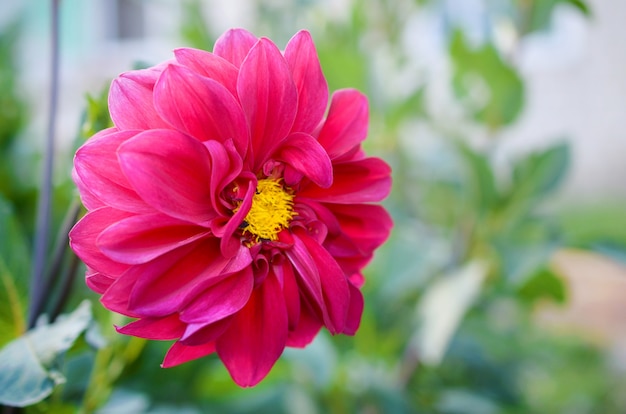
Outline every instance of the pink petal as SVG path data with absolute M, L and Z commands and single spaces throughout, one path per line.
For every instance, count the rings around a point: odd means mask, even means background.
M 284 349 L 287 337 L 287 313 L 280 284 L 276 277 L 270 274 L 260 286 L 254 291 L 245 307 L 234 316 L 231 325 L 217 341 L 217 352 L 233 379 L 239 386 L 246 387 L 255 385 L 266 376 Z
M 108 102 L 111 118 L 116 127 L 123 130 L 162 128 L 168 128 L 169 126 L 164 120 L 159 117 L 154 107 L 153 100 L 153 87 L 160 72 L 148 69 L 128 72 L 121 75 L 112 82 L 109 93 Z
M 114 278 L 125 272 L 129 266 L 112 260 L 103 254 L 96 244 L 97 237 L 106 228 L 120 220 L 130 217 L 131 213 L 121 211 L 108 207 L 104 207 L 88 213 L 75 225 L 69 233 L 69 243 L 71 248 L 81 260 L 95 272 L 102 273 L 110 278 Z
M 281 283 L 288 316 L 289 328 L 291 330 L 295 328 L 298 324 L 300 319 L 301 305 L 300 293 L 292 265 L 288 262 L 283 262 L 282 264 L 273 266 L 272 269 L 278 279 Z
M 248 267 L 239 272 L 227 277 L 218 283 L 208 288 L 198 296 L 180 313 L 181 320 L 190 324 L 198 324 L 207 325 L 231 315 L 241 309 L 247 302 L 251 295 L 254 284 L 254 277 L 252 273 L 252 269 Z
M 85 280 L 87 286 L 92 290 L 99 294 L 103 294 L 111 285 L 116 279 L 114 278 L 92 270 L 93 269 L 87 269 Z
M 215 80 L 204 77 L 183 66 L 175 65 L 169 65 L 164 71 L 154 88 L 154 99 L 157 112 L 166 120 L 177 129 L 202 141 L 215 140 L 222 142 L 229 139 L 233 140 L 240 154 L 244 155 L 248 145 L 248 129 L 245 117 L 241 107 L 230 91 L 224 86 Z
M 334 164 L 334 178 L 332 186 L 326 190 L 314 185 L 307 186 L 299 193 L 300 197 L 331 203 L 347 204 L 373 202 L 382 200 L 388 195 L 391 187 L 391 169 L 385 162 L 377 158 L 367 158 L 356 161 Z
M 326 110 L 328 103 L 328 86 L 322 71 L 315 47 L 309 33 L 303 30 L 294 35 L 285 48 L 284 56 L 290 68 L 298 93 L 298 110 L 292 131 L 311 133 L 320 122 Z
M 349 282 L 350 296 L 350 302 L 345 326 L 342 333 L 348 335 L 354 335 L 357 331 L 360 324 L 364 306 L 364 299 L 362 294 L 360 290 L 350 283 Z
M 189 324 L 186 329 L 179 342 L 184 345 L 196 346 L 216 341 L 228 328 L 231 323 L 232 317 L 227 317 L 225 318 L 210 324 L 199 323 L 195 324 Z
M 211 197 L 209 185 L 211 174 L 210 162 L 206 148 L 202 143 L 184 134 L 170 130 L 150 130 L 142 133 L 120 146 L 118 155 L 122 169 L 141 198 L 158 210 L 170 216 L 200 224 L 209 222 L 216 214 L 211 205 Z
M 299 231 L 295 234 L 296 244 L 297 247 L 299 239 L 315 262 L 315 268 L 318 273 L 323 294 L 323 299 L 327 313 L 324 322 L 329 331 L 334 334 L 342 332 L 344 328 L 349 307 L 350 293 L 346 277 L 342 270 L 333 257 L 316 241 L 310 237 L 303 231 Z
M 165 253 L 210 234 L 208 229 L 158 213 L 146 215 L 139 215 L 120 220 L 103 231 L 98 238 L 97 243 L 100 250 L 107 256 L 118 262 L 130 264 L 145 263 Z
M 288 134 L 293 124 L 297 109 L 297 91 L 288 66 L 280 51 L 270 40 L 262 38 L 252 48 L 241 66 L 237 86 L 238 94 L 251 131 L 253 163 L 252 170 L 257 172 L 276 147 Z
M 247 248 L 242 246 L 238 255 L 232 258 L 224 258 L 219 251 L 219 239 L 207 239 L 198 241 L 163 255 L 143 265 L 136 265 L 121 277 L 126 278 L 133 278 L 137 280 L 130 293 L 129 310 L 147 316 L 160 316 L 183 311 L 191 302 L 208 288 L 222 280 L 230 274 L 240 271 L 251 263 L 252 259 Z
M 187 346 L 176 341 L 168 351 L 161 366 L 164 368 L 169 368 L 196 359 L 206 356 L 215 352 L 215 343 L 213 342 L 206 343 L 198 346 Z
M 238 68 L 239 68 L 250 50 L 258 40 L 253 34 L 243 29 L 230 29 L 218 38 L 214 46 L 213 53 L 225 59 L 230 62 Z
M 80 199 L 85 208 L 90 211 L 102 207 L 106 206 L 103 202 L 94 195 L 86 184 L 82 180 L 78 174 L 75 168 L 73 168 L 71 174 L 72 178 L 76 185 L 79 190 Z
M 124 334 L 152 340 L 169 340 L 178 339 L 183 333 L 185 329 L 185 324 L 181 323 L 176 313 L 162 318 L 143 318 L 128 324 L 122 327 L 116 327 L 117 332 Z
M 301 348 L 303 348 L 311 343 L 322 327 L 322 324 L 318 318 L 314 316 L 311 310 L 303 306 L 300 316 L 298 324 L 295 328 L 290 331 L 287 342 L 287 346 Z
M 342 204 L 335 204 L 329 206 L 339 221 L 343 234 L 354 240 L 361 250 L 365 252 L 371 252 L 377 248 L 388 238 L 393 226 L 393 222 L 391 217 L 387 211 L 381 205 L 354 205 L 350 206 Z
M 151 212 L 155 211 L 139 197 L 122 171 L 117 158 L 117 150 L 121 144 L 136 136 L 140 131 L 117 131 L 113 129 L 107 129 L 96 134 L 83 145 L 77 152 L 74 159 L 74 174 L 78 179 L 76 183 L 81 193 L 91 194 L 103 203 L 121 210 L 136 212 Z
M 223 85 L 233 96 L 237 96 L 236 86 L 238 74 L 238 68 L 228 61 L 221 57 L 207 51 L 190 48 L 180 48 L 174 50 L 175 57 L 177 62 L 189 68 L 198 74 L 212 79 Z
M 303 133 L 293 133 L 280 146 L 276 158 L 284 162 L 308 178 L 322 188 L 328 188 L 332 184 L 333 176 L 332 164 L 324 148 L 310 135 Z
M 368 123 L 368 119 L 369 115 L 367 97 L 357 90 L 351 89 L 345 89 L 334 92 L 331 103 L 328 115 L 319 134 L 318 139 L 320 143 L 327 151 L 331 159 L 336 159 L 348 153 L 360 144 L 367 137 Z

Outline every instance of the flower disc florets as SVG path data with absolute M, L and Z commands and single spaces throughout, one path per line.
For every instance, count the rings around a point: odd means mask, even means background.
M 264 240 L 268 240 L 275 241 L 279 232 L 288 227 L 295 213 L 293 209 L 293 203 L 294 195 L 292 190 L 282 185 L 281 179 L 269 178 L 265 178 L 258 181 L 256 190 L 252 200 L 252 205 L 243 222 L 244 234 L 247 233 L 253 236 L 255 241 Z

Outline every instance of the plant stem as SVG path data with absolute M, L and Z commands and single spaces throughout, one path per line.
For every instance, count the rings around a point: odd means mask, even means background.
M 44 279 L 51 214 L 52 180 L 54 161 L 56 120 L 58 100 L 59 66 L 59 8 L 60 0 L 51 0 L 51 68 L 49 115 L 45 149 L 45 156 L 42 177 L 41 191 L 39 197 L 37 209 L 37 221 L 34 245 L 34 260 L 30 286 L 29 327 L 33 327 L 45 300 Z

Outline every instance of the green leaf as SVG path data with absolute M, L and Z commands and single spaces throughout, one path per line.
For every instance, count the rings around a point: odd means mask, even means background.
M 499 197 L 494 174 L 489 161 L 486 155 L 474 150 L 461 140 L 455 142 L 456 147 L 464 162 L 467 167 L 471 194 L 475 209 L 484 213 L 490 210 L 496 203 Z
M 526 301 L 530 303 L 533 303 L 540 299 L 550 299 L 559 303 L 564 303 L 566 300 L 566 290 L 562 278 L 554 272 L 547 268 L 543 268 L 528 279 L 526 283 L 519 289 L 519 296 Z
M 515 69 L 502 60 L 493 44 L 485 44 L 478 48 L 473 49 L 468 45 L 462 32 L 458 30 L 453 33 L 449 52 L 454 67 L 453 78 L 453 87 L 456 94 L 465 104 L 466 108 L 477 122 L 483 123 L 492 130 L 497 129 L 514 122 L 522 111 L 524 100 L 524 84 Z
M 559 187 L 567 173 L 570 162 L 570 151 L 569 146 L 566 142 L 558 144 L 543 151 L 534 152 L 519 161 L 514 165 L 512 186 L 514 191 L 520 193 L 520 197 L 529 198 L 540 198 L 550 194 Z
M 61 316 L 52 324 L 40 324 L 25 334 L 6 345 L 0 352 L 0 404 L 22 407 L 39 402 L 51 394 L 55 386 L 65 381 L 64 377 L 55 367 L 58 361 L 58 357 L 66 352 L 73 344 L 78 337 L 88 326 L 92 318 L 90 302 L 84 300 L 72 314 L 65 316 Z

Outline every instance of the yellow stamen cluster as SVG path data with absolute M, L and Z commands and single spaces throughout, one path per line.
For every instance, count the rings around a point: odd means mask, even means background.
M 294 196 L 292 192 L 284 187 L 281 179 L 267 178 L 258 180 L 255 196 L 254 194 L 251 207 L 245 218 L 244 226 L 244 233 L 248 233 L 252 234 L 257 242 L 261 239 L 268 240 L 277 240 L 277 236 L 280 231 L 288 227 L 293 217 L 296 213 L 293 210 L 293 200 Z

